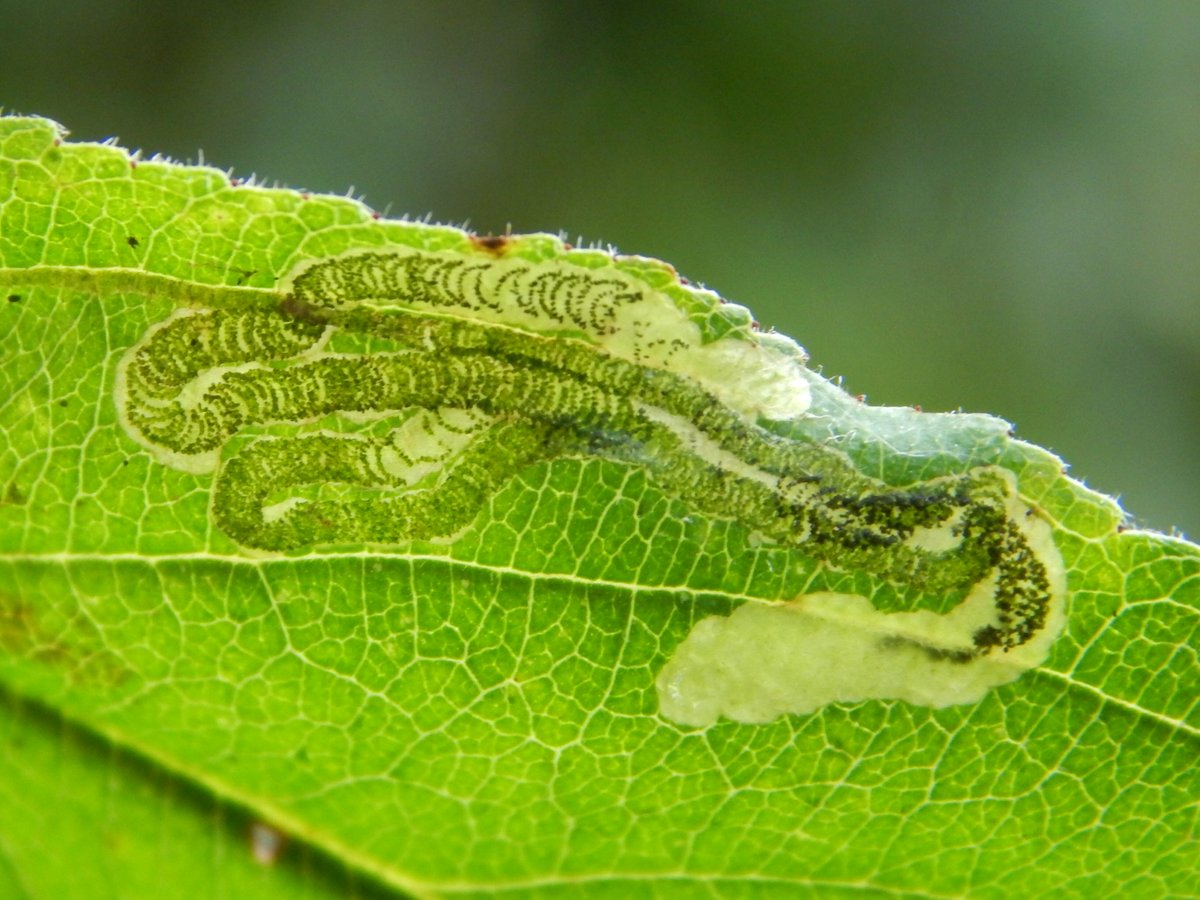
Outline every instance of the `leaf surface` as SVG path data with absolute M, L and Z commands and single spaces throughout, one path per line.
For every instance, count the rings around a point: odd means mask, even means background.
M 379 219 L 356 201 L 237 183 L 221 171 L 133 157 L 117 146 L 67 143 L 52 122 L 0 118 L 0 686 L 0 888 L 14 895 L 149 896 L 166 876 L 196 895 L 396 890 L 422 896 L 501 892 L 515 896 L 847 896 L 868 889 L 898 896 L 1189 895 L 1195 891 L 1200 741 L 1200 549 L 1180 539 L 1122 529 L 1120 509 L 1066 477 L 1057 458 L 1016 440 L 997 418 L 868 408 L 801 366 L 798 347 L 754 332 L 747 313 L 687 286 L 663 263 L 569 248 L 553 237 L 479 239 L 456 229 Z M 986 578 L 952 553 L 934 567 L 907 569 L 876 538 L 947 483 L 971 510 L 1044 523 L 1066 578 L 1063 628 L 1044 655 L 972 700 L 843 699 L 800 714 L 716 714 L 697 724 L 664 713 L 661 674 L 699 624 L 744 608 L 814 610 L 778 604 L 820 593 L 869 598 L 871 630 L 918 609 L 940 622 Z M 454 296 L 490 299 L 519 281 L 515 298 L 542 298 L 527 322 L 480 304 L 394 315 L 385 276 L 432 297 L 446 265 L 467 261 L 494 282 Z M 824 666 L 854 674 L 885 662 L 898 642 L 942 685 L 959 673 L 920 623 L 913 635 L 871 632 L 861 656 Z M 791 454 L 819 473 L 818 488 L 788 487 L 817 513 L 799 538 L 786 528 L 776 463 Z M 246 829 L 266 822 L 292 839 L 277 863 L 256 864 Z M 670 301 L 650 317 L 593 321 L 629 291 Z M 846 497 L 878 497 L 861 541 L 819 528 L 867 512 Z M 669 314 L 694 347 L 660 350 L 654 324 Z M 763 384 L 741 388 L 745 352 L 765 358 Z M 105 883 L 81 877 L 79 860 L 105 857 Z M 992 564 L 1018 555 L 981 539 Z M 604 283 L 601 301 L 578 293 Z

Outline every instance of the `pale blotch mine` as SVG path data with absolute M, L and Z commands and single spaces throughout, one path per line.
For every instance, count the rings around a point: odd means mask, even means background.
M 833 703 L 855 703 L 871 700 L 897 700 L 933 708 L 978 702 L 993 688 L 1009 683 L 1043 662 L 1065 625 L 1066 575 L 1048 523 L 1013 495 L 1010 513 L 1046 570 L 1052 591 L 1046 621 L 1033 637 L 1017 647 L 973 654 L 973 636 L 983 627 L 996 624 L 995 578 L 987 578 L 974 586 L 964 601 L 944 616 L 926 610 L 887 613 L 879 610 L 865 596 L 827 592 L 807 594 L 779 606 L 747 601 L 727 617 L 711 616 L 697 623 L 659 675 L 656 684 L 662 716 L 684 726 L 707 727 L 723 717 L 738 723 L 768 723 L 786 714 L 807 715 Z

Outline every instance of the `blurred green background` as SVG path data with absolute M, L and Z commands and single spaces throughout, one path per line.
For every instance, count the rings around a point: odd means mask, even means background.
M 0 102 L 7 111 L 50 115 L 83 140 L 118 135 L 127 146 L 215 164 L 305 189 L 358 194 L 374 207 L 493 232 L 546 230 L 664 259 L 803 342 L 819 367 L 874 403 L 994 412 L 1017 424 L 1019 436 L 1056 450 L 1091 486 L 1120 496 L 1139 524 L 1200 534 L 1200 5 L 1194 2 L 850 2 L 174 3 L 0 0 Z

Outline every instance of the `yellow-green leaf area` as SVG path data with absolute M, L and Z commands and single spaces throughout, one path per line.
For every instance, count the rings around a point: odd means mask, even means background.
M 821 896 L 1187 895 L 1194 891 L 1200 740 L 1198 637 L 1200 550 L 1182 539 L 1123 529 L 1119 507 L 1067 478 L 1056 457 L 1016 440 L 998 418 L 867 407 L 807 368 L 800 347 L 656 261 L 572 247 L 549 235 L 482 238 L 458 229 L 378 218 L 359 202 L 237 182 L 215 169 L 133 157 L 118 146 L 70 143 L 53 122 L 0 118 L 0 792 L 0 893 L 87 896 L 81 861 L 115 859 L 103 876 L 141 897 L 171 878 L 192 896 L 257 895 Z M 762 621 L 703 658 L 712 704 L 681 713 L 663 698 L 694 702 L 678 672 L 697 633 Z M 753 653 L 785 616 L 820 672 L 788 669 L 787 649 Z M 259 823 L 288 837 L 281 855 L 264 860 Z M 855 690 L 809 690 L 839 667 Z M 149 821 L 173 837 L 167 864 Z

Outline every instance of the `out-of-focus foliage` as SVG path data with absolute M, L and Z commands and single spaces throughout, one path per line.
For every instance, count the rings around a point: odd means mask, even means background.
M 665 258 L 805 342 L 828 374 L 854 373 L 849 387 L 876 402 L 995 412 L 1015 422 L 1021 436 L 1057 449 L 1093 487 L 1117 491 L 1140 522 L 1200 533 L 1200 485 L 1192 461 L 1200 436 L 1200 185 L 1195 168 L 1200 129 L 1200 7 L 1165 3 L 854 3 L 470 4 L 96 4 L 77 1 L 0 4 L 0 105 L 69 122 L 80 140 L 119 133 L 124 143 L 246 168 L 316 190 L 354 189 L 374 205 L 494 231 L 558 230 Z

